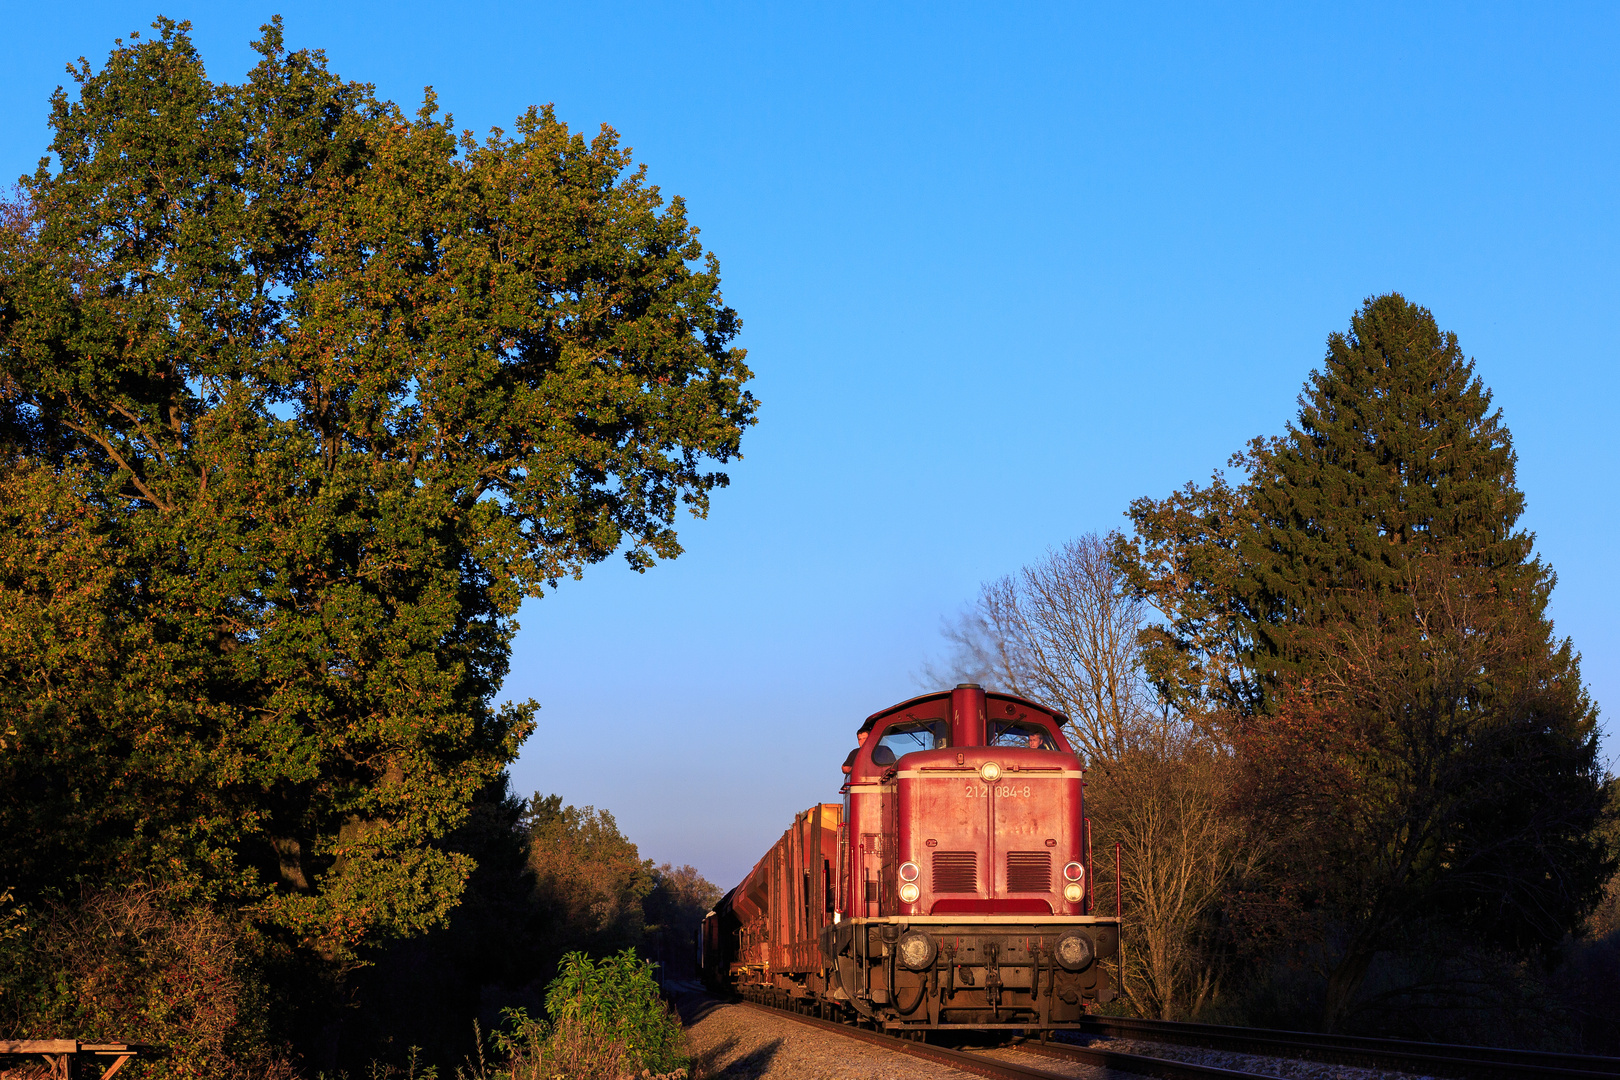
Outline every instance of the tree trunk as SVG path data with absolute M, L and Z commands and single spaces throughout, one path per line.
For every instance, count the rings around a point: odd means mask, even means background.
M 1349 1014 L 1357 994 L 1365 978 L 1369 966 L 1377 950 L 1369 944 L 1353 940 L 1345 955 L 1331 973 L 1327 985 L 1322 1022 L 1323 1032 L 1337 1033 Z

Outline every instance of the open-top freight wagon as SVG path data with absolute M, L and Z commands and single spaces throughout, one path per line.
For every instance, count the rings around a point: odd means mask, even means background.
M 805 811 L 757 865 L 704 919 L 700 941 L 703 978 L 713 989 L 810 1008 L 823 1015 L 856 1015 L 891 1029 L 970 1028 L 1055 1029 L 1077 1024 L 1087 1001 L 1108 1002 L 1115 994 L 1101 962 L 1118 952 L 1119 921 L 1092 914 L 1093 884 L 1081 765 L 1062 733 L 1065 717 L 1032 702 L 964 683 L 951 691 L 923 695 L 874 714 L 863 723 L 841 804 L 825 803 Z

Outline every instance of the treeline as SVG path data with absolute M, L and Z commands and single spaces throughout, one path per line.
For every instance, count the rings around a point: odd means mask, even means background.
M 1298 413 L 1280 437 L 1256 439 L 1209 482 L 1132 504 L 1129 532 L 1084 537 L 986 588 L 954 628 L 957 672 L 1062 707 L 1087 763 L 1101 910 L 1113 910 L 1116 849 L 1127 928 L 1123 1000 L 1141 1015 L 1620 1053 L 1620 786 L 1599 768 L 1597 710 L 1584 689 L 1573 644 L 1556 636 L 1546 609 L 1555 578 L 1517 522 L 1523 507 L 1509 431 L 1454 336 L 1398 294 L 1369 299 L 1305 384 Z
M 680 924 L 706 887 L 691 871 L 646 868 L 606 815 L 508 796 L 504 776 L 535 723 L 536 703 L 500 701 L 520 605 L 618 551 L 638 570 L 678 555 L 677 514 L 703 514 L 755 413 L 736 317 L 680 200 L 666 200 L 608 127 L 588 139 L 539 108 L 481 140 L 456 130 L 428 93 L 414 114 L 331 72 L 321 51 L 286 49 L 279 18 L 262 28 L 255 65 L 238 84 L 211 80 L 184 24 L 158 19 L 154 34 L 119 40 L 99 68 L 80 60 L 49 104 L 50 140 L 37 170 L 0 204 L 0 961 L 0 1035 L 163 1042 L 171 1056 L 128 1075 L 231 1076 L 401 1060 L 412 1043 L 440 1063 L 456 1060 L 505 1002 L 537 1002 L 560 953 L 634 946 L 679 963 Z
M 609 812 L 563 805 L 559 796 L 516 799 L 501 780 L 479 794 L 467 821 L 444 840 L 446 849 L 477 863 L 449 919 L 422 934 L 364 949 L 342 964 L 322 963 L 286 947 L 250 920 L 195 898 L 151 875 L 113 885 L 57 889 L 30 906 L 0 905 L 0 1028 L 13 1037 L 71 1035 L 154 1042 L 166 1048 L 166 1057 L 143 1071 L 180 1076 L 368 1075 L 413 1067 L 450 1076 L 455 1068 L 495 1057 L 493 1035 L 514 1033 L 506 1010 L 521 1009 L 534 1020 L 545 1020 L 547 988 L 570 952 L 603 959 L 629 950 L 653 964 L 658 980 L 695 976 L 694 931 L 721 892 L 690 866 L 654 865 L 621 833 Z
M 377 1060 L 402 1064 L 413 1046 L 423 1048 L 424 1060 L 446 1067 L 476 1058 L 474 1020 L 485 1034 L 502 1028 L 502 1011 L 518 1007 L 537 1019 L 546 1016 L 545 993 L 566 954 L 578 952 L 599 960 L 630 950 L 655 965 L 659 981 L 696 977 L 695 931 L 721 891 L 691 866 L 653 865 L 619 830 L 610 811 L 562 805 L 559 795 L 518 800 L 497 789 L 480 799 L 469 822 L 453 839 L 479 864 L 447 926 L 378 950 L 343 989 L 354 1003 L 353 1014 L 327 1037 L 341 1044 L 329 1056 L 359 1076 L 358 1066 Z M 304 1020 L 294 1028 L 309 1033 L 319 1026 Z

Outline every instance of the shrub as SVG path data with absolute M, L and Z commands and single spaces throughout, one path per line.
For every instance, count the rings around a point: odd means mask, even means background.
M 130 886 L 87 895 L 77 903 L 42 904 L 23 921 L 0 908 L 0 1030 L 15 1038 L 68 1038 L 149 1043 L 165 1048 L 161 1058 L 134 1061 L 122 1075 L 155 1078 L 279 1078 L 294 1075 L 266 1036 L 264 988 L 253 966 L 244 933 L 208 905 L 184 902 L 157 887 Z
M 537 1022 L 521 1010 L 508 1010 L 509 1029 L 497 1039 L 499 1047 L 510 1056 L 509 1080 L 553 1080 L 556 1076 L 576 1080 L 614 1080 L 635 1075 L 685 1078 L 688 1064 L 680 1022 L 660 996 L 651 966 L 628 949 L 596 962 L 578 951 L 566 955 L 545 999 L 550 1023 Z

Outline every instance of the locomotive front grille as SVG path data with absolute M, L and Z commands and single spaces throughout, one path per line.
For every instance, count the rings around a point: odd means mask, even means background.
M 936 893 L 977 893 L 977 855 L 973 852 L 935 852 L 932 856 L 932 890 Z
M 1051 888 L 1051 856 L 1048 851 L 1030 852 L 1009 852 L 1007 856 L 1007 888 L 1009 892 L 1048 892 Z

